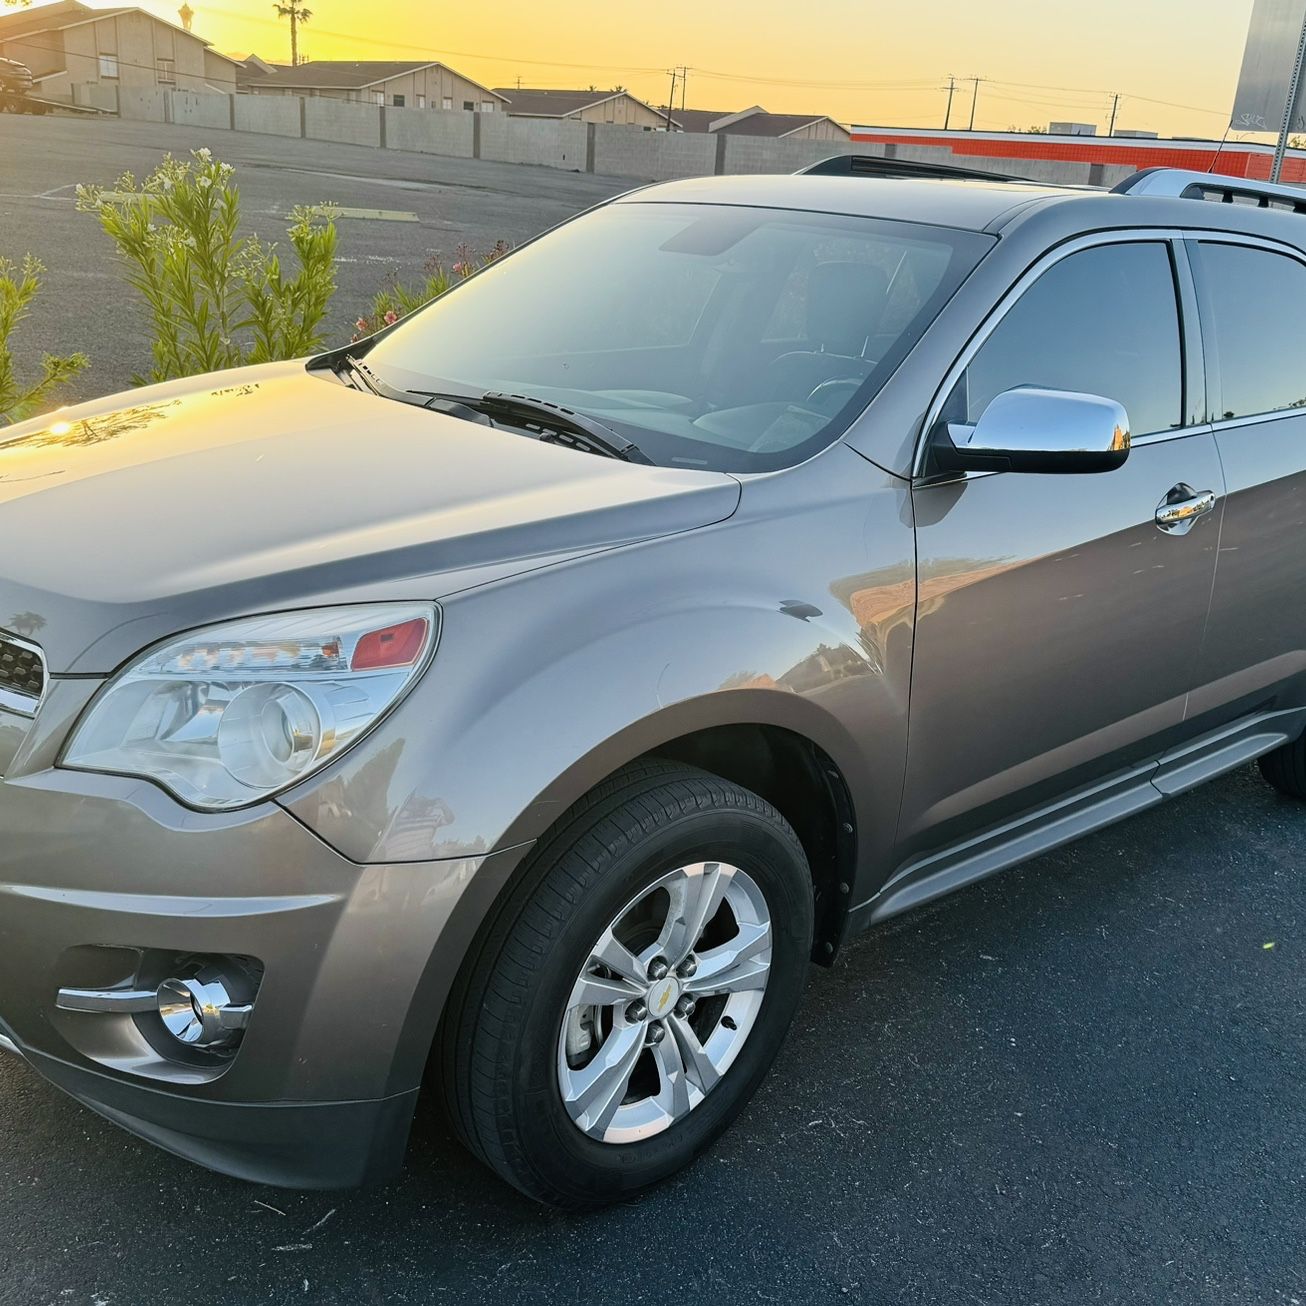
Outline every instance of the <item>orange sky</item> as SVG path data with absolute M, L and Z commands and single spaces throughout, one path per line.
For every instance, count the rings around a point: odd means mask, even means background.
M 1252 0 L 916 0 L 913 4 L 841 0 L 660 0 L 637 5 L 606 0 L 511 0 L 451 5 L 404 0 L 307 0 L 314 15 L 303 31 L 302 50 L 315 58 L 438 57 L 488 85 L 602 86 L 621 84 L 652 103 L 665 104 L 671 65 L 689 65 L 688 105 L 729 111 L 757 102 L 774 111 L 824 112 L 848 123 L 943 126 L 946 76 L 983 75 L 976 127 L 997 130 L 1066 118 L 1107 124 L 1111 91 L 1123 92 L 1118 126 L 1219 137 L 1228 121 Z M 226 51 L 288 60 L 288 31 L 268 0 L 192 0 L 195 31 Z M 963 86 L 954 102 L 953 125 L 966 125 L 970 87 Z M 136 0 L 174 20 L 180 0 Z

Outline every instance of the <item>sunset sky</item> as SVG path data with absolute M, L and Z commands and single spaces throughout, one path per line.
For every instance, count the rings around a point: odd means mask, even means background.
M 301 49 L 311 58 L 438 58 L 490 85 L 623 86 L 655 104 L 665 104 L 672 65 L 689 65 L 688 106 L 729 111 L 759 102 L 772 111 L 826 113 L 847 123 L 943 126 L 947 76 L 982 76 L 976 127 L 997 130 L 1070 119 L 1108 123 L 1111 91 L 1122 92 L 1119 127 L 1219 137 L 1227 124 L 1253 0 L 920 0 L 912 4 L 869 3 L 865 0 L 666 0 L 638 5 L 601 0 L 510 0 L 452 5 L 396 0 L 308 0 L 313 16 L 301 35 Z M 276 18 L 271 0 L 193 0 L 194 30 L 225 51 L 288 61 L 288 26 Z M 953 125 L 965 125 L 970 111 L 970 85 L 960 85 L 954 102 Z M 137 0 L 174 22 L 181 0 Z

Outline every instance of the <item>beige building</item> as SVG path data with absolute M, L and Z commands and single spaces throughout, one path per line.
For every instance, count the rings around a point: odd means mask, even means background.
M 667 115 L 623 90 L 562 90 L 500 87 L 496 92 L 508 101 L 507 112 L 512 116 L 578 120 L 586 122 L 636 125 L 652 129 L 667 129 Z
M 92 9 L 76 0 L 59 0 L 52 4 L 0 14 L 0 56 L 26 64 L 32 70 L 38 95 L 44 98 L 73 100 L 75 86 L 97 84 L 134 91 L 158 87 L 204 92 L 235 92 L 237 62 L 211 48 L 210 43 L 174 24 L 138 8 Z
M 759 105 L 733 113 L 695 109 L 675 112 L 674 119 L 679 129 L 688 132 L 736 134 L 784 139 L 812 140 L 838 142 L 851 140 L 851 131 L 827 116 L 804 114 L 771 114 Z
M 491 112 L 502 112 L 508 108 L 505 97 L 439 62 L 419 61 L 313 61 L 264 73 L 255 65 L 264 61 L 251 59 L 241 66 L 240 91 L 260 95 L 317 96 L 386 106 Z

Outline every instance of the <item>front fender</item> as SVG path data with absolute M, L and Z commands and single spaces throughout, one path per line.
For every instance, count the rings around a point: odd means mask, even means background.
M 588 789 L 629 761 L 695 730 L 736 723 L 779 726 L 811 739 L 839 766 L 856 805 L 860 859 L 884 862 L 891 847 L 902 783 L 915 592 L 909 502 L 904 486 L 841 447 L 792 473 L 747 485 L 740 513 L 716 526 L 602 553 L 454 596 L 446 601 L 439 651 L 423 682 L 373 739 L 285 800 L 291 811 L 347 857 L 362 864 L 474 856 L 530 842 Z

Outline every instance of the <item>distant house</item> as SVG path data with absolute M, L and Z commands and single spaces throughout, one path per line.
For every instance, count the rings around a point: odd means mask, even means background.
M 0 14 L 0 56 L 28 65 L 44 98 L 73 100 L 73 88 L 95 83 L 127 90 L 141 90 L 157 87 L 196 91 L 234 92 L 239 62 L 212 49 L 209 42 L 143 9 L 132 7 L 93 9 L 75 0 L 57 0 L 52 4 Z
M 507 107 L 506 97 L 436 61 L 352 61 L 318 60 L 262 73 L 247 60 L 240 81 L 241 91 L 261 95 L 322 97 L 388 106 L 490 112 L 503 112 Z
M 642 127 L 668 129 L 667 115 L 622 89 L 600 90 L 577 90 L 500 87 L 496 93 L 509 101 L 507 111 L 511 116 L 538 118 L 569 119 L 587 122 L 637 125 Z
M 851 137 L 850 131 L 826 115 L 768 113 L 762 106 L 755 106 L 734 113 L 705 110 L 685 110 L 675 112 L 674 119 L 685 132 L 736 134 L 775 138 L 832 141 L 848 141 Z

